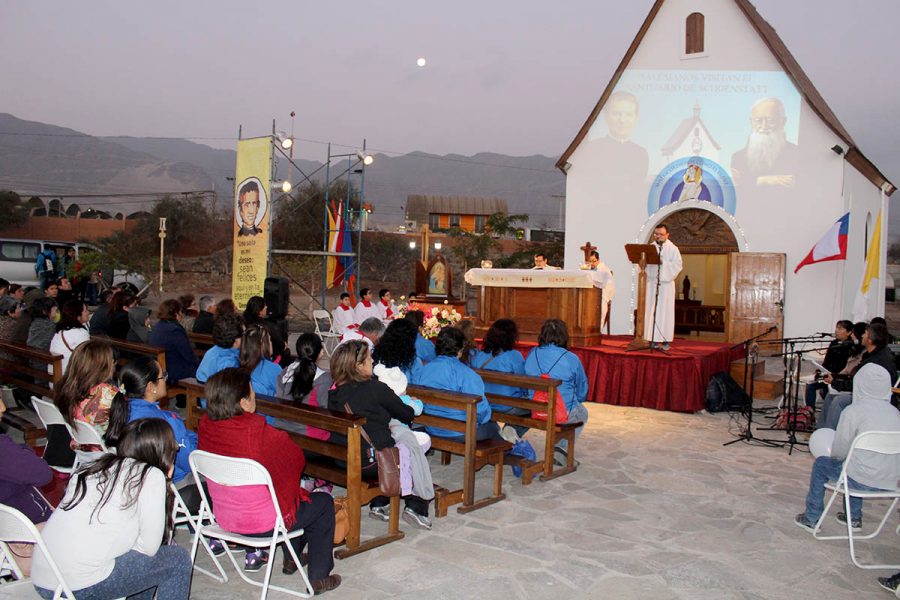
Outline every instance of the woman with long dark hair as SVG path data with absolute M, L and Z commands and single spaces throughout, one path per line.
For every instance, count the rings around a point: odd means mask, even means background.
M 87 306 L 82 302 L 75 300 L 70 300 L 64 304 L 60 312 L 60 319 L 56 326 L 56 332 L 50 343 L 50 353 L 63 355 L 62 364 L 63 373 L 65 371 L 72 353 L 79 345 L 89 340 L 90 336 L 87 326 L 90 316 Z
M 128 424 L 119 443 L 117 454 L 106 454 L 76 471 L 69 483 L 63 502 L 46 523 L 42 536 L 62 575 L 76 597 L 101 600 L 125 597 L 152 597 L 155 592 L 160 599 L 186 600 L 189 596 L 192 566 L 188 550 L 171 543 L 174 526 L 172 518 L 174 496 L 169 484 L 178 447 L 169 426 L 159 419 L 141 419 Z M 58 582 L 39 547 L 34 554 L 31 578 L 40 597 L 51 599 Z
M 280 367 L 269 359 L 272 354 L 272 345 L 268 330 L 263 324 L 257 323 L 246 328 L 242 336 L 239 357 L 240 367 L 250 373 L 251 381 L 255 391 L 263 395 L 274 396 L 276 392 L 276 383 L 281 373 Z
M 401 369 L 408 379 L 412 379 L 414 372 L 423 367 L 422 360 L 417 356 L 416 347 L 416 341 L 418 330 L 414 323 L 406 319 L 392 320 L 376 345 L 373 355 L 374 364 L 382 364 L 386 367 L 397 367 Z
M 267 305 L 263 297 L 257 296 L 252 296 L 247 303 L 243 315 L 245 325 L 249 327 L 250 325 L 259 324 L 263 325 L 267 330 L 271 340 L 273 361 L 280 357 L 279 363 L 286 365 L 291 356 L 290 351 L 286 348 L 286 344 L 284 338 L 275 323 L 267 319 L 269 313 Z
M 308 576 L 316 594 L 334 589 L 341 584 L 341 576 L 331 573 L 333 566 L 334 507 L 332 497 L 322 492 L 309 493 L 300 486 L 300 478 L 305 466 L 305 458 L 302 451 L 285 432 L 267 425 L 262 416 L 256 413 L 256 400 L 249 376 L 244 369 L 228 368 L 210 377 L 205 388 L 209 408 L 199 424 L 199 450 L 237 458 L 248 458 L 258 462 L 270 473 L 278 506 L 288 530 L 303 528 L 305 534 L 290 541 L 298 558 L 305 545 L 309 547 Z M 236 488 L 207 481 L 217 523 L 227 530 L 250 535 L 271 532 L 275 521 L 268 491 L 255 486 Z M 245 570 L 257 570 L 270 559 L 265 549 L 246 554 Z M 297 566 L 286 552 L 282 572 L 289 574 L 296 572 Z
M 276 397 L 298 404 L 304 404 L 316 407 L 326 407 L 328 402 L 328 392 L 332 384 L 330 373 L 317 366 L 323 349 L 322 339 L 312 333 L 304 333 L 299 336 L 295 344 L 296 360 L 280 373 L 276 382 Z M 299 423 L 276 419 L 276 424 L 280 428 L 305 434 L 318 439 L 329 440 L 331 432 L 313 427 L 308 427 Z
M 120 290 L 115 292 L 110 300 L 108 336 L 126 341 L 130 327 L 130 322 L 128 316 L 128 311 L 133 307 L 139 305 L 139 299 L 132 292 L 125 290 Z
M 525 375 L 525 361 L 521 353 L 514 348 L 518 340 L 518 329 L 515 321 L 508 319 L 498 319 L 491 326 L 484 338 L 481 350 L 473 349 L 469 364 L 474 369 L 481 369 L 516 375 Z M 527 398 L 529 393 L 526 389 L 499 384 L 485 383 L 485 392 L 520 398 Z M 521 415 L 530 415 L 530 411 L 490 402 L 492 412 Z M 519 426 L 512 426 L 520 438 L 527 431 L 527 427 Z

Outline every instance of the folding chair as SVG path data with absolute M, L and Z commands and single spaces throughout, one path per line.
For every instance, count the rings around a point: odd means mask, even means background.
M 194 561 L 199 543 L 208 544 L 208 537 L 255 548 L 268 548 L 270 558 L 266 566 L 264 579 L 261 583 L 247 577 L 231 552 L 226 553 L 241 578 L 248 583 L 262 588 L 260 599 L 266 599 L 269 588 L 292 596 L 307 598 L 315 594 L 305 570 L 289 541 L 304 534 L 303 530 L 288 531 L 280 511 L 271 478 L 267 470 L 258 462 L 248 459 L 226 457 L 195 449 L 190 455 L 189 462 L 201 495 L 201 505 L 192 545 L 191 556 Z M 266 485 L 269 492 L 276 519 L 271 539 L 252 537 L 231 532 L 218 525 L 203 487 L 198 484 L 202 481 L 201 476 L 218 485 L 229 486 Z M 270 585 L 276 547 L 278 543 L 283 543 L 296 565 L 306 588 L 306 593 L 277 586 Z M 217 558 L 210 553 L 225 583 L 227 577 Z M 201 524 L 208 519 L 209 525 Z
M 42 538 L 40 533 L 27 517 L 19 511 L 11 507 L 0 504 L 0 569 L 8 569 L 14 573 L 17 580 L 11 583 L 6 583 L 0 586 L 0 596 L 6 596 L 7 592 L 12 592 L 8 597 L 38 597 L 34 589 L 30 578 L 25 578 L 14 559 L 8 543 L 13 542 L 33 543 L 40 548 L 50 567 L 58 583 L 55 590 L 54 599 L 61 598 L 75 600 L 75 596 L 64 580 L 60 571 Z
M 198 517 L 191 515 L 177 487 L 173 483 L 169 483 L 174 494 L 173 517 L 173 522 L 176 527 L 184 525 L 196 532 L 199 522 Z M 193 568 L 197 571 L 204 574 L 221 583 L 227 582 L 227 578 L 220 568 L 221 577 L 195 564 Z M 204 544 L 205 551 L 215 560 L 212 550 L 207 544 Z
M 848 484 L 847 467 L 856 452 L 867 451 L 885 455 L 894 455 L 896 460 L 900 460 L 900 431 L 870 431 L 859 434 L 851 446 L 837 481 L 827 483 L 825 488 L 833 491 L 823 513 L 816 524 L 813 532 L 816 539 L 848 539 L 851 560 L 857 567 L 867 569 L 899 569 L 900 565 L 865 565 L 860 563 L 856 556 L 855 547 L 855 539 L 871 539 L 878 535 L 900 499 L 900 488 L 895 485 L 892 489 L 880 491 L 864 491 L 852 488 Z M 893 500 L 874 532 L 866 535 L 854 534 L 850 509 L 850 497 L 865 499 L 891 498 Z M 846 519 L 847 535 L 831 536 L 824 536 L 819 533 L 823 523 L 838 494 L 843 494 Z
M 83 464 L 94 461 L 105 453 L 114 452 L 114 450 L 107 447 L 100 433 L 91 425 L 83 421 L 76 420 L 74 425 L 66 425 L 73 440 L 79 445 L 94 445 L 102 447 L 100 451 L 88 452 L 76 450 L 76 459 L 72 470 L 76 470 Z
M 315 333 L 319 336 L 323 343 L 323 348 L 327 356 L 330 358 L 332 352 L 339 342 L 342 334 L 333 331 L 333 323 L 331 315 L 327 310 L 317 309 L 313 311 L 313 318 L 315 325 Z M 321 324 L 327 323 L 327 329 L 323 331 Z
M 69 427 L 62 415 L 54 403 L 46 398 L 40 398 L 32 395 L 31 400 L 39 419 L 43 425 L 45 430 L 49 430 L 49 425 L 61 425 L 69 429 Z M 62 473 L 70 474 L 74 469 L 74 463 L 72 467 L 65 467 L 50 465 L 52 469 Z

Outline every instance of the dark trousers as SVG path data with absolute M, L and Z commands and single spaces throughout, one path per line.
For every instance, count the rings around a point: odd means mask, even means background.
M 430 501 L 414 495 L 401 496 L 405 503 L 405 506 L 420 515 L 427 517 L 429 513 L 429 509 Z M 375 508 L 389 505 L 390 499 L 385 496 L 376 496 L 370 503 L 370 508 Z
M 333 552 L 333 547 L 335 523 L 333 499 L 329 494 L 322 492 L 312 492 L 310 496 L 310 502 L 301 502 L 296 513 L 295 523 L 290 530 L 304 529 L 304 534 L 291 540 L 291 544 L 298 557 L 308 544 L 309 561 L 307 573 L 310 580 L 314 581 L 324 579 L 329 576 L 334 565 Z M 273 532 L 268 532 L 254 535 L 250 537 L 270 537 Z

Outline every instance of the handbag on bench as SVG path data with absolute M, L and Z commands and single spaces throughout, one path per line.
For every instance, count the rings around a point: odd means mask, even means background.
M 360 427 L 360 434 L 373 450 L 378 472 L 379 486 L 382 494 L 389 497 L 396 496 L 400 496 L 401 492 L 400 475 L 400 457 L 399 450 L 396 446 L 377 450 L 368 435 L 365 431 L 364 427 Z M 353 414 L 349 404 L 345 403 L 345 411 L 350 414 Z

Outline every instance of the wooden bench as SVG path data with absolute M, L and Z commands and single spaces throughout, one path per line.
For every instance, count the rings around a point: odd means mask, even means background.
M 58 382 L 62 375 L 62 356 L 43 351 L 26 345 L 0 341 L 0 382 L 20 388 L 40 397 L 51 394 L 50 386 Z M 3 424 L 23 432 L 25 444 L 35 448 L 39 439 L 45 437 L 46 431 L 35 423 L 31 417 L 34 413 L 22 407 L 8 407 L 2 418 Z M 32 360 L 50 366 L 50 370 L 33 368 L 30 364 Z M 10 355 L 22 359 L 22 361 L 11 360 L 5 356 Z M 43 386 L 38 382 L 47 382 Z
M 162 371 L 166 372 L 166 364 L 165 349 L 161 347 L 117 339 L 107 336 L 95 336 L 91 338 L 101 340 L 108 343 L 120 352 L 131 353 L 119 357 L 118 364 L 124 364 L 128 362 L 133 355 L 140 355 L 149 356 L 155 359 L 159 364 Z M 179 385 L 171 385 L 167 387 L 167 394 L 165 398 L 160 399 L 159 404 L 165 410 L 168 406 L 168 401 L 173 398 L 182 394 L 186 394 L 186 390 Z
M 192 345 L 195 353 L 198 358 L 202 359 L 206 351 L 215 345 L 212 335 L 189 332 L 187 332 L 188 338 Z
M 419 386 L 409 385 L 406 392 L 426 404 L 465 411 L 465 422 L 423 413 L 414 420 L 419 424 L 464 433 L 464 440 L 460 441 L 432 436 L 432 448 L 442 452 L 442 464 L 449 464 L 450 453 L 463 456 L 463 488 L 452 491 L 436 486 L 435 503 L 435 517 L 446 517 L 449 506 L 462 503 L 456 510 L 460 513 L 467 513 L 506 499 L 502 489 L 503 466 L 506 452 L 513 446 L 504 440 L 476 440 L 477 418 L 477 405 L 481 398 L 477 395 L 452 392 Z M 475 500 L 475 472 L 488 464 L 494 465 L 494 477 L 492 495 Z
M 557 392 L 561 380 L 504 373 L 488 370 L 475 370 L 485 383 L 489 383 L 546 392 L 548 397 L 548 403 L 539 403 L 530 399 L 516 398 L 499 394 L 485 393 L 490 403 L 530 410 L 541 407 L 548 413 L 548 420 L 535 419 L 529 415 L 518 415 L 496 412 L 492 413 L 492 419 L 509 424 L 523 426 L 545 432 L 545 447 L 543 460 L 533 465 L 522 465 L 523 472 L 522 479 L 523 486 L 530 484 L 535 473 L 543 471 L 540 477 L 543 481 L 552 479 L 575 471 L 575 431 L 582 423 L 555 424 L 555 403 L 562 400 Z M 562 439 L 567 439 L 567 463 L 565 467 L 555 468 L 553 452 L 556 443 Z
M 345 541 L 345 547 L 336 551 L 335 556 L 341 559 L 361 553 L 403 538 L 405 534 L 399 528 L 400 504 L 399 497 L 391 497 L 388 530 L 386 534 L 361 541 L 361 529 L 362 507 L 381 494 L 377 481 L 364 480 L 362 476 L 361 441 L 360 429 L 366 421 L 365 417 L 281 400 L 266 396 L 256 395 L 257 409 L 260 413 L 277 418 L 323 429 L 346 437 L 347 445 L 329 441 L 324 441 L 295 432 L 287 431 L 295 443 L 307 452 L 305 473 L 310 476 L 326 480 L 347 489 L 350 530 Z M 187 391 L 187 425 L 196 432 L 200 417 L 206 412 L 199 405 L 198 399 L 204 396 L 204 387 L 194 379 L 186 379 L 179 382 Z M 335 461 L 341 461 L 345 466 L 339 466 Z

